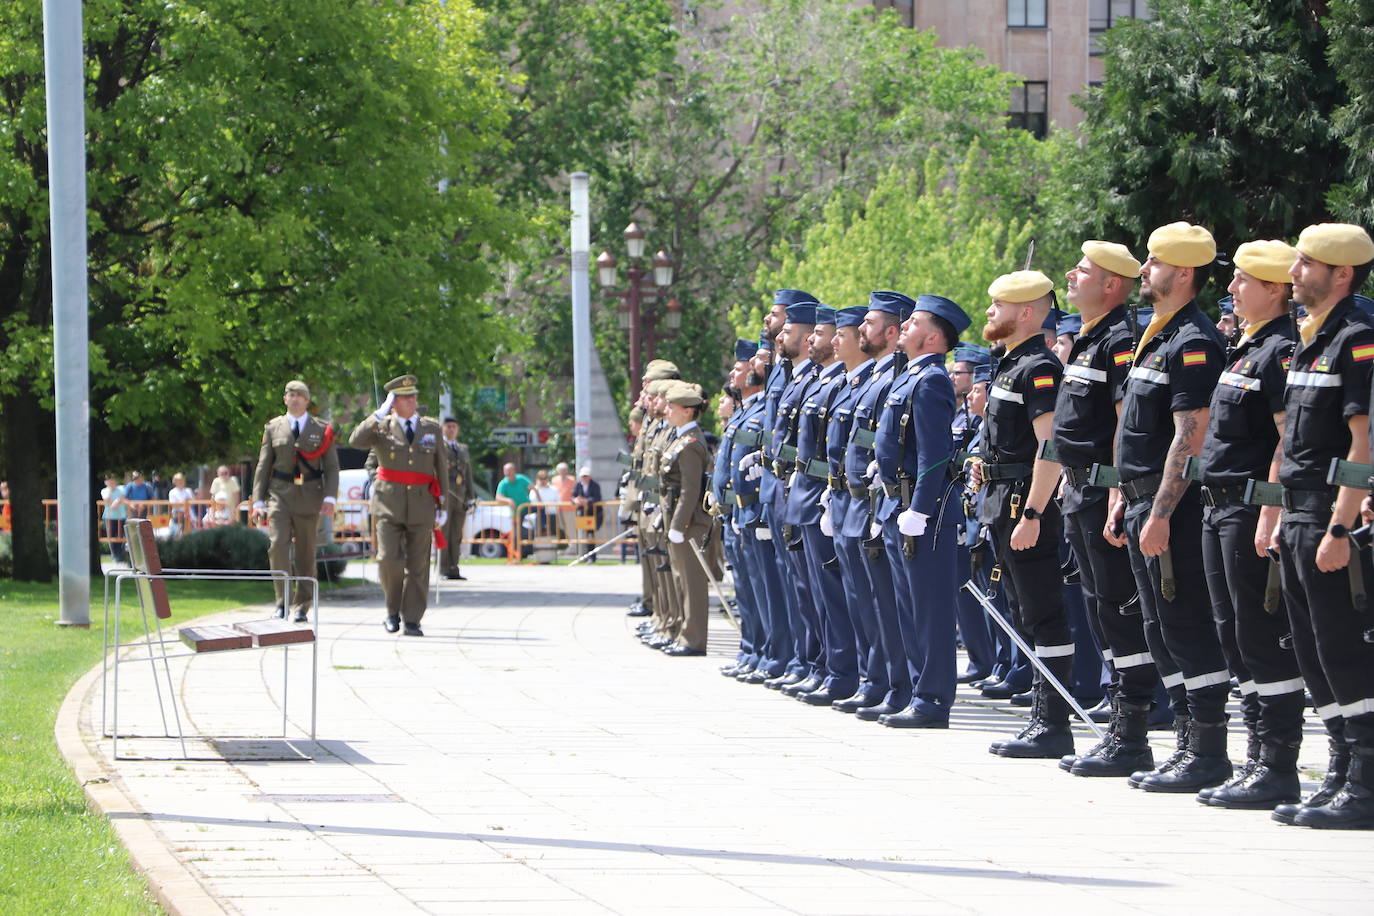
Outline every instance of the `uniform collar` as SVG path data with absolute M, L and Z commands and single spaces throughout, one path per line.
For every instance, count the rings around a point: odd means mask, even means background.
M 820 377 L 825 379 L 832 378 L 844 372 L 844 366 L 843 362 L 837 360 L 820 370 Z
M 793 366 L 793 373 L 794 377 L 808 370 L 813 364 L 809 358 L 807 358 L 798 363 Z
M 1346 315 L 1353 307 L 1353 296 L 1347 296 L 1333 306 L 1320 316 L 1316 316 L 1317 326 L 1310 342 L 1300 337 L 1300 346 L 1304 347 L 1308 346 L 1322 336 L 1324 331 L 1335 328 L 1342 324 Z M 1309 316 L 1308 321 L 1313 321 L 1313 317 Z
M 1157 335 L 1176 326 L 1181 322 L 1180 317 L 1198 311 L 1194 300 L 1190 300 L 1184 305 L 1172 312 L 1165 315 L 1154 315 L 1149 324 L 1141 336 L 1136 349 L 1137 354 L 1143 352 L 1147 344 Z
M 943 362 L 943 354 L 933 353 L 931 354 L 924 354 L 912 360 L 908 366 L 906 371 L 913 375 L 937 361 Z
M 1125 320 L 1127 310 L 1125 304 L 1120 304 L 1092 321 L 1084 323 L 1079 336 L 1080 339 L 1105 332 L 1106 329 L 1115 324 L 1120 320 Z
M 863 376 L 867 370 L 875 366 L 874 360 L 870 358 L 859 364 L 852 370 L 847 371 L 846 375 L 848 380 L 852 382 L 857 380 Z
M 1007 346 L 1003 358 L 1008 359 L 1014 358 L 1037 347 L 1044 348 L 1043 330 L 1037 331 L 1011 345 Z
M 895 350 L 878 359 L 875 364 L 875 372 L 881 372 L 885 371 L 892 366 L 895 358 Z
M 741 404 L 741 409 L 750 405 L 762 396 L 762 391 L 758 391 L 742 399 Z

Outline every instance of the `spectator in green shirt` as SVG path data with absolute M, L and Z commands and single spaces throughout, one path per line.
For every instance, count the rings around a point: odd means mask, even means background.
M 496 499 L 508 503 L 513 507 L 513 519 L 518 526 L 522 513 L 522 508 L 530 502 L 529 493 L 532 484 L 530 479 L 522 474 L 517 473 L 514 463 L 506 463 L 503 467 L 503 478 L 496 488 Z

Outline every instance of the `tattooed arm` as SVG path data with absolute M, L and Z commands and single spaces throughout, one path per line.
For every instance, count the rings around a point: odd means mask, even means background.
M 1198 408 L 1174 412 L 1175 434 L 1166 457 L 1161 485 L 1155 495 L 1149 518 L 1141 531 L 1140 550 L 1145 556 L 1158 556 L 1169 548 L 1169 519 L 1191 482 L 1182 476 L 1187 457 L 1200 455 L 1208 423 L 1209 408 Z

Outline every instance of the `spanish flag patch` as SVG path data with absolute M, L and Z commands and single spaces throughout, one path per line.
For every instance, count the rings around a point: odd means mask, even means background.
M 1208 358 L 1207 351 L 1185 351 L 1182 355 L 1182 361 L 1184 366 L 1189 366 L 1206 365 Z
M 1374 344 L 1355 345 L 1351 350 L 1352 358 L 1355 362 L 1366 361 L 1374 358 Z
M 1130 363 L 1133 356 L 1133 350 L 1125 350 L 1112 355 L 1114 365 L 1121 366 Z
M 1033 378 L 1033 385 L 1035 389 L 1039 389 L 1053 387 L 1055 383 L 1053 376 L 1041 376 Z

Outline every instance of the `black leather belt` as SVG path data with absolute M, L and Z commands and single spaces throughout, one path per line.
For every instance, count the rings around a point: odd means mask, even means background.
M 850 489 L 847 484 L 847 478 L 844 472 L 841 471 L 834 474 L 830 477 L 829 484 L 830 488 L 835 491 L 848 492 Z
M 1121 492 L 1131 501 L 1136 501 L 1150 498 L 1157 492 L 1162 482 L 1163 477 L 1162 473 L 1154 473 L 1128 481 L 1122 481 L 1120 485 Z
M 1330 511 L 1335 499 L 1335 491 L 1331 489 L 1308 490 L 1285 488 L 1283 489 L 1282 502 L 1283 508 L 1289 511 Z
M 849 485 L 847 489 L 851 496 L 857 499 L 867 498 L 869 491 L 867 487 Z
M 303 480 L 316 480 L 323 477 L 323 471 L 314 469 L 307 466 L 303 471 L 301 475 Z M 275 470 L 271 473 L 273 478 L 284 481 L 293 482 L 296 480 L 296 475 L 288 472 Z
M 1002 480 L 1021 480 L 1031 476 L 1032 470 L 1029 465 L 1018 463 L 984 463 L 983 472 L 984 479 L 989 481 Z
M 1203 485 L 1201 489 L 1202 498 L 1205 505 L 1212 508 L 1224 508 L 1234 505 L 1246 504 L 1245 495 L 1247 488 L 1245 484 L 1218 486 Z
M 759 501 L 758 493 L 737 493 L 735 497 L 737 505 L 741 507 L 747 507 Z
M 1085 466 L 1083 467 L 1066 467 L 1063 469 L 1065 477 L 1070 485 L 1074 487 L 1081 488 L 1091 485 L 1091 478 L 1092 466 Z

